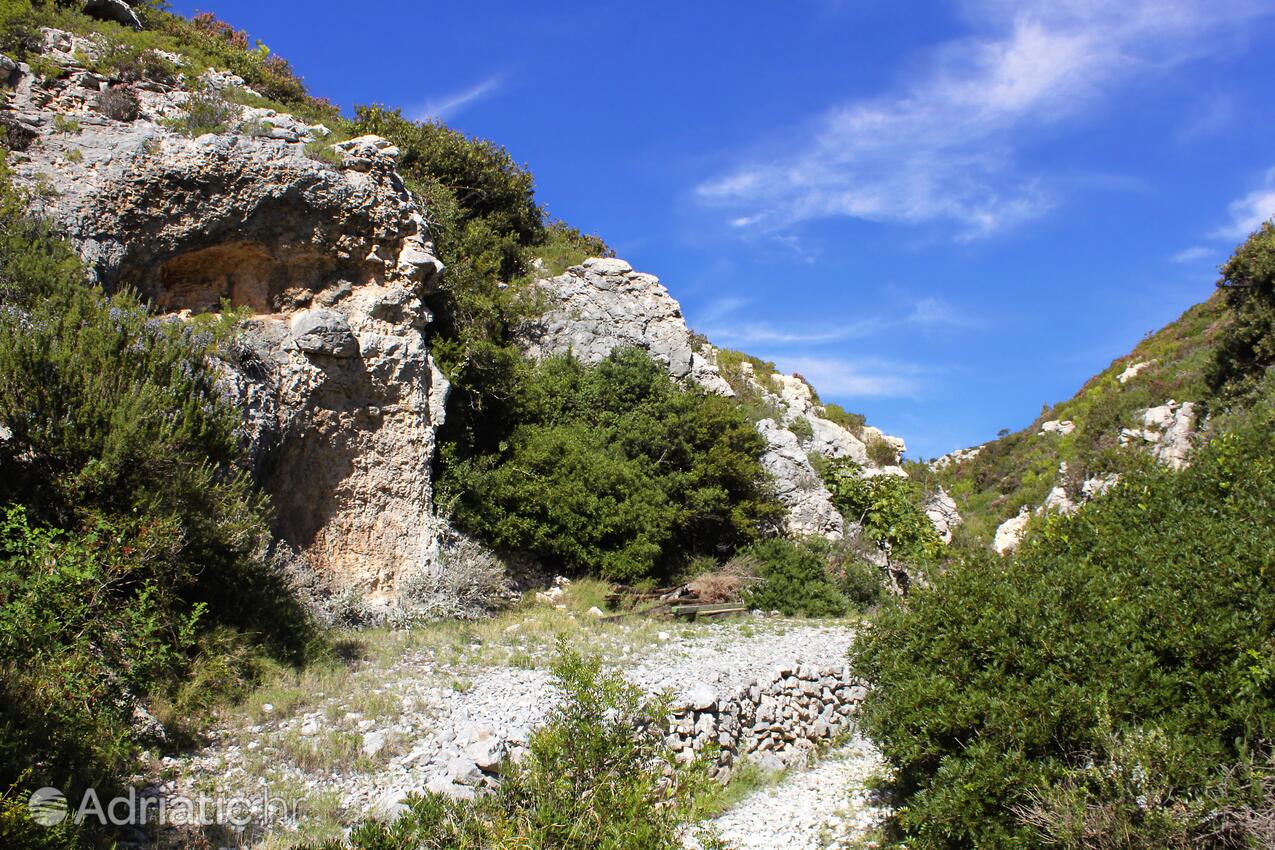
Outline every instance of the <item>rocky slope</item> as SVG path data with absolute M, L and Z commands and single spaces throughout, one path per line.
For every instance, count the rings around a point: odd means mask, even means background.
M 844 426 L 828 419 L 812 388 L 803 378 L 770 372 L 760 375 L 750 361 L 742 360 L 730 376 L 739 389 L 722 373 L 721 352 L 687 328 L 680 306 L 656 276 L 634 271 L 628 262 L 618 259 L 593 258 L 558 275 L 537 281 L 550 303 L 545 316 L 525 330 L 524 349 L 533 357 L 571 352 L 588 364 L 598 362 L 618 347 L 638 347 L 666 366 L 673 377 L 691 381 L 708 392 L 731 397 L 746 395 L 759 398 L 771 415 L 756 422 L 768 445 L 762 464 L 774 480 L 778 497 L 787 509 L 789 533 L 839 539 L 846 533 L 846 525 L 809 458 L 814 454 L 830 459 L 848 459 L 864 465 L 868 473 L 904 474 L 896 463 L 906 447 L 902 440 L 865 425 L 857 435 Z M 891 462 L 882 467 L 868 457 L 868 441 L 885 444 Z
M 254 474 L 276 506 L 277 553 L 324 598 L 356 598 L 373 609 L 395 604 L 404 589 L 445 568 L 439 543 L 449 532 L 433 506 L 431 466 L 450 388 L 430 353 L 428 297 L 444 274 L 430 238 L 427 218 L 395 169 L 398 148 L 376 135 L 335 142 L 328 127 L 277 111 L 233 74 L 211 69 L 197 73 L 177 54 L 154 54 L 177 73 L 157 72 L 139 81 L 113 78 L 96 59 L 109 48 L 101 37 L 44 29 L 37 68 L 5 59 L 4 124 L 14 182 L 30 191 L 35 209 L 76 245 L 93 280 L 110 290 L 129 286 L 154 305 L 158 317 L 179 320 L 229 307 L 245 316 L 236 354 L 220 364 L 226 392 L 247 411 L 242 428 Z M 641 347 L 666 366 L 672 376 L 748 405 L 769 447 L 763 459 L 795 534 L 839 538 L 854 531 L 838 513 L 811 459 L 849 459 L 864 466 L 865 474 L 899 474 L 904 442 L 863 424 L 834 421 L 804 378 L 777 374 L 769 364 L 715 348 L 689 330 L 677 302 L 657 278 L 616 259 L 594 258 L 536 282 L 549 306 L 525 331 L 525 351 L 532 356 L 569 351 L 591 364 L 621 346 Z M 212 102 L 218 113 L 212 129 L 194 125 Z
M 1027 428 L 986 444 L 944 455 L 929 464 L 930 475 L 948 492 L 967 521 L 971 538 L 1005 553 L 1017 547 L 1031 518 L 1050 511 L 1069 512 L 1111 487 L 1131 459 L 1130 452 L 1144 452 L 1156 461 L 1178 469 L 1185 464 L 1200 432 L 1207 429 L 1205 413 L 1211 395 L 1203 376 L 1214 350 L 1213 339 L 1223 319 L 1223 306 L 1216 296 L 1186 311 L 1182 317 L 1149 337 L 1089 381 L 1073 398 L 1048 408 Z

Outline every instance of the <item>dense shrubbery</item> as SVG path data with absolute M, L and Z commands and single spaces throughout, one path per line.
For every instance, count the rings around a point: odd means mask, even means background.
M 306 622 L 282 583 L 263 563 L 266 538 L 265 505 L 238 468 L 237 415 L 225 404 L 206 361 L 228 329 L 210 322 L 191 324 L 155 321 L 129 294 L 107 295 L 86 285 L 71 249 L 23 216 L 23 200 L 6 189 L 0 196 L 0 424 L 0 502 L 8 512 L 0 530 L 0 789 L 31 783 L 72 788 L 113 781 L 132 755 L 130 720 L 133 707 L 154 697 L 176 702 L 179 715 L 247 673 L 247 646 L 261 644 L 281 658 L 298 659 L 306 639 Z M 179 685 L 195 666 L 213 675 L 185 691 Z
M 1260 780 L 1275 737 L 1275 470 L 1275 407 L 1268 401 L 1204 448 L 1189 469 L 1177 473 L 1144 465 L 1111 494 L 1070 517 L 1051 517 L 1013 560 L 973 556 L 951 567 L 861 635 L 853 653 L 856 668 L 874 685 L 863 720 L 894 769 L 893 785 L 902 797 L 895 825 L 909 848 L 1140 847 L 1261 847 L 1262 807 L 1272 803 Z
M 694 819 L 696 797 L 708 784 L 701 762 L 679 766 L 663 741 L 667 706 L 646 703 L 640 691 L 617 673 L 602 670 L 600 662 L 565 650 L 554 665 L 554 677 L 565 698 L 551 713 L 546 724 L 531 735 L 528 755 L 517 764 L 507 762 L 502 768 L 502 782 L 494 794 L 471 801 L 455 801 L 432 794 L 410 800 L 408 812 L 389 825 L 371 821 L 354 828 L 349 842 L 326 845 L 331 850 L 349 846 L 358 850 L 415 850 L 423 847 L 474 850 L 497 847 L 523 847 L 538 850 L 676 850 L 681 847 L 680 831 Z
M 694 554 L 726 555 L 776 525 L 783 514 L 771 495 L 759 459 L 765 443 L 729 400 L 678 386 L 662 367 L 640 350 L 617 351 L 597 366 L 587 368 L 570 356 L 553 357 L 538 365 L 514 360 L 509 383 L 492 395 L 501 405 L 491 409 L 470 455 L 448 446 L 439 488 L 461 525 L 503 550 L 532 553 L 556 568 L 594 572 L 625 581 L 669 573 Z
M 1219 284 L 1231 315 L 1219 336 L 1216 357 L 1207 375 L 1211 388 L 1231 398 L 1243 397 L 1253 392 L 1261 383 L 1266 371 L 1275 365 L 1275 225 L 1267 221 L 1244 243 L 1221 269 L 1222 275 Z
M 777 610 L 788 616 L 840 616 L 848 611 L 849 601 L 830 575 L 827 548 L 814 542 L 799 542 L 781 538 L 773 538 L 756 543 L 741 553 L 741 558 L 752 564 L 761 581 L 745 589 L 744 600 L 751 608 L 767 611 Z
M 725 567 L 725 574 L 743 574 L 752 578 L 743 585 L 743 600 L 753 608 L 768 611 L 777 611 L 790 616 L 841 616 L 852 610 L 862 613 L 889 599 L 882 570 L 867 558 L 856 541 L 831 542 L 817 537 L 797 539 L 775 538 L 760 541 L 740 551 Z

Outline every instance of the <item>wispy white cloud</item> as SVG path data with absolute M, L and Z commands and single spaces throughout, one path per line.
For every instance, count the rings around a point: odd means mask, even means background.
M 748 299 L 728 297 L 711 302 L 698 316 L 705 334 L 711 339 L 727 345 L 822 345 L 870 337 L 908 327 L 925 331 L 965 329 L 979 326 L 980 320 L 938 297 L 928 296 L 913 300 L 908 307 L 892 315 L 879 314 L 840 324 L 815 326 L 740 319 L 739 313 L 752 302 Z
M 1212 235 L 1219 239 L 1242 240 L 1275 215 L 1275 167 L 1264 174 L 1263 185 L 1242 198 L 1235 200 L 1229 205 L 1230 223 L 1216 230 Z
M 965 313 L 941 298 L 930 296 L 916 300 L 906 318 L 907 324 L 926 330 L 968 328 L 977 326 L 979 322 L 976 318 Z
M 797 372 L 809 381 L 825 397 L 916 397 L 922 388 L 922 370 L 914 365 L 873 358 L 851 358 L 796 356 L 774 358 L 777 365 L 786 372 Z
M 415 112 L 417 120 L 439 119 L 444 120 L 453 117 L 472 104 L 495 94 L 504 86 L 505 78 L 503 74 L 494 74 L 463 90 L 428 101 Z
M 732 296 L 728 296 L 711 301 L 703 310 L 698 311 L 698 321 L 712 323 L 735 314 L 752 303 L 752 299 Z
M 1176 263 L 1196 263 L 1209 258 L 1216 256 L 1217 251 L 1203 246 L 1192 246 L 1176 253 L 1169 257 L 1170 261 Z
M 1266 10 L 1255 0 L 1128 0 L 1119 4 L 1092 0 L 967 0 L 976 35 L 941 45 L 930 58 L 929 69 L 894 94 L 840 105 L 819 117 L 796 153 L 746 158 L 733 170 L 696 187 L 701 201 L 729 209 L 735 227 L 776 230 L 807 220 L 835 216 L 908 223 L 941 221 L 955 224 L 958 238 L 976 238 L 1044 213 L 1057 202 L 1045 176 L 1024 171 L 1017 162 L 1023 141 L 1040 128 L 1086 111 L 1119 84 L 1138 75 L 1168 69 L 1209 49 L 1218 33 Z
M 820 328 L 795 328 L 791 326 L 764 322 L 720 322 L 704 329 L 704 333 L 713 341 L 732 346 L 745 345 L 815 345 L 842 342 L 869 336 L 881 329 L 879 320 L 861 320 L 838 326 L 827 326 Z

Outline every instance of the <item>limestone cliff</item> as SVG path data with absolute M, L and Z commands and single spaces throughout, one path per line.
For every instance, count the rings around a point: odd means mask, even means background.
M 334 590 L 352 590 L 371 600 L 390 599 L 402 577 L 434 559 L 437 547 L 430 474 L 435 429 L 443 416 L 447 384 L 431 360 L 424 330 L 431 318 L 420 299 L 443 269 L 433 253 L 424 218 L 394 170 L 396 149 L 371 136 L 328 147 L 330 163 L 310 157 L 306 149 L 329 132 L 272 112 L 270 133 L 254 132 L 266 110 L 243 109 L 225 131 L 190 138 L 165 122 L 183 113 L 192 97 L 176 82 L 136 86 L 137 116 L 115 121 L 96 107 L 115 82 L 88 71 L 79 61 L 97 49 L 95 41 L 46 29 L 44 56 L 64 68 L 60 78 L 39 77 L 26 65 L 16 68 L 2 118 L 22 142 L 9 159 L 16 183 L 33 191 L 35 211 L 55 223 L 77 246 L 91 275 L 107 288 L 134 287 L 162 315 L 181 317 L 230 305 L 249 314 L 237 356 L 222 365 L 226 390 L 248 410 L 244 428 L 255 474 L 274 499 L 279 537 Z M 206 83 L 244 88 L 241 79 L 213 74 Z
M 449 536 L 431 501 L 436 432 L 444 417 L 449 385 L 431 358 L 425 297 L 436 290 L 443 270 L 430 239 L 427 218 L 396 171 L 397 147 L 374 135 L 334 143 L 329 128 L 268 108 L 241 78 L 217 69 L 195 73 L 174 53 L 158 57 L 179 71 L 126 82 L 92 69 L 105 46 L 100 39 L 45 28 L 38 69 L 3 58 L 3 125 L 13 180 L 31 193 L 33 212 L 47 219 L 77 247 L 91 279 L 109 290 L 131 287 L 166 321 L 231 307 L 245 316 L 235 350 L 218 363 L 226 393 L 246 411 L 242 431 L 253 474 L 273 500 L 281 552 L 302 574 L 317 576 L 322 592 L 387 604 L 441 569 L 440 541 Z M 525 351 L 534 356 L 569 351 L 591 364 L 622 345 L 643 348 L 675 377 L 726 397 L 737 395 L 732 380 L 772 411 L 756 424 L 769 447 L 762 460 L 788 513 L 789 532 L 838 539 L 848 531 L 810 458 L 853 459 L 870 473 L 897 473 L 903 442 L 866 426 L 853 431 L 829 418 L 810 386 L 800 377 L 745 371 L 724 376 L 716 349 L 688 329 L 679 305 L 657 278 L 616 259 L 595 258 L 537 282 L 550 308 L 525 329 Z M 212 97 L 220 110 L 213 127 L 199 127 L 193 117 Z

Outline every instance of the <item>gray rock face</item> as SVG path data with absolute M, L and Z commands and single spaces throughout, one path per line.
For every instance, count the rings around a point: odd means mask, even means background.
M 276 113 L 279 126 L 294 128 L 296 141 L 233 131 L 188 138 L 157 122 L 181 114 L 188 96 L 160 81 L 139 85 L 142 119 L 113 121 L 91 110 L 106 82 L 77 65 L 77 56 L 98 49 L 94 41 L 51 30 L 45 32 L 45 57 L 69 69 L 60 80 L 39 79 L 24 69 L 4 105 L 3 116 L 31 130 L 31 144 L 9 158 L 16 182 L 33 188 L 50 181 L 59 191 L 39 197 L 36 208 L 74 242 L 94 278 L 109 289 L 134 286 L 160 315 L 176 321 L 227 303 L 250 312 L 236 354 L 220 365 L 225 389 L 246 408 L 243 430 L 257 477 L 275 501 L 278 535 L 334 591 L 352 591 L 370 602 L 394 600 L 401 579 L 438 558 L 438 523 L 433 514 L 430 471 L 435 429 L 442 419 L 448 386 L 429 355 L 424 329 L 432 317 L 420 301 L 441 270 L 420 211 L 394 170 L 394 149 L 386 141 L 368 137 L 341 144 L 342 167 L 308 158 L 303 141 L 326 133 Z M 59 132 L 54 118 L 67 114 L 79 122 L 79 132 Z
M 941 487 L 930 495 L 924 506 L 924 510 L 940 539 L 946 544 L 951 542 L 954 530 L 961 524 L 962 519 L 954 499 Z
M 595 257 L 567 270 L 564 274 L 538 282 L 542 290 L 554 302 L 540 323 L 526 330 L 524 347 L 532 357 L 571 351 L 585 363 L 597 363 L 615 349 L 632 346 L 647 351 L 657 361 L 666 365 L 674 379 L 693 381 L 713 393 L 730 397 L 734 394 L 713 363 L 696 351 L 679 305 L 655 276 L 634 271 L 627 261 Z
M 343 315 L 333 310 L 319 309 L 302 311 L 292 318 L 290 328 L 294 343 L 300 350 L 312 354 L 322 354 L 337 357 L 351 357 L 358 353 L 358 342 L 351 331 L 348 323 Z
M 1190 402 L 1180 403 L 1170 400 L 1163 405 L 1147 409 L 1142 416 L 1142 428 L 1124 429 L 1121 434 L 1120 445 L 1131 445 L 1147 449 L 1158 462 L 1175 469 L 1179 469 L 1187 465 L 1197 427 L 1197 404 Z
M 762 459 L 762 465 L 774 480 L 777 496 L 788 511 L 787 524 L 789 533 L 800 535 L 816 535 L 835 540 L 841 538 L 846 530 L 844 520 L 833 504 L 831 496 L 792 432 L 769 418 L 758 423 L 757 429 L 767 440 L 768 448 Z
M 139 30 L 143 27 L 141 22 L 129 3 L 124 0 L 87 0 L 83 10 L 88 15 L 103 20 L 112 21 Z

